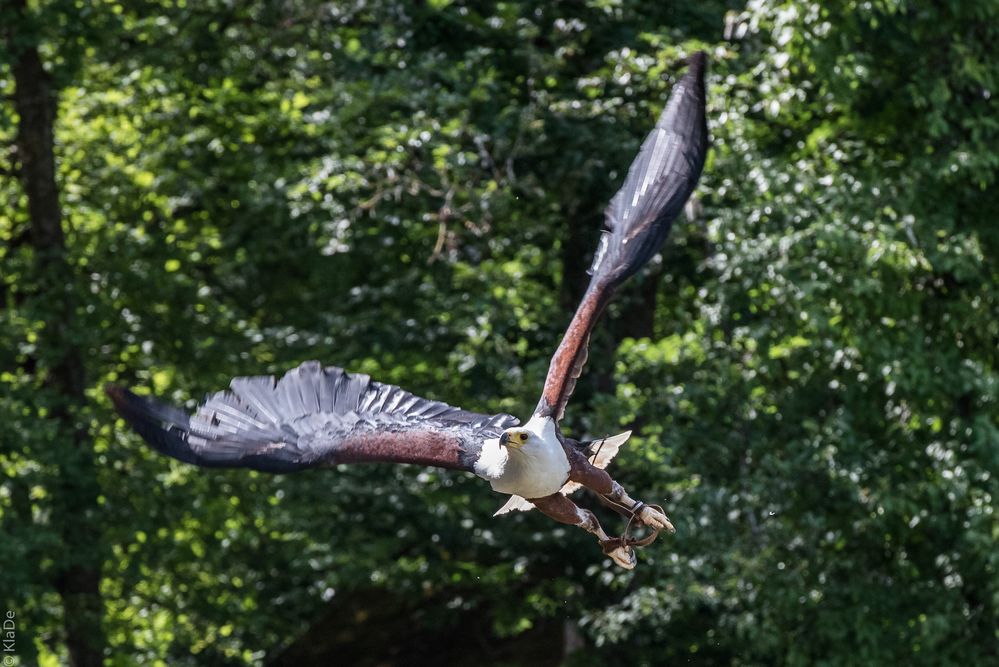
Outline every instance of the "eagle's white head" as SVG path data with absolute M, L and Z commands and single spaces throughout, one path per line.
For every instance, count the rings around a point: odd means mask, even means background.
M 531 452 L 539 448 L 545 448 L 557 445 L 561 448 L 560 440 L 557 435 L 555 422 L 552 418 L 535 416 L 522 426 L 508 428 L 501 435 L 499 444 L 506 447 L 512 451 Z
M 524 427 L 514 427 L 508 429 L 502 433 L 499 439 L 499 445 L 505 447 L 509 450 L 519 451 L 525 448 L 531 448 L 543 445 L 543 437 L 539 434 Z
M 529 498 L 540 497 L 557 492 L 568 478 L 569 464 L 557 434 L 554 420 L 548 417 L 535 417 L 522 426 L 506 429 L 498 439 L 486 441 L 475 465 L 476 472 L 491 481 L 494 489 L 501 492 L 514 494 Z

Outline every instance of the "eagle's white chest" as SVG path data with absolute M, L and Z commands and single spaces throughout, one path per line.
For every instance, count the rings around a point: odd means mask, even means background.
M 490 480 L 492 488 L 499 492 L 529 498 L 538 498 L 557 493 L 569 478 L 569 462 L 555 432 L 554 422 L 550 419 L 535 418 L 524 426 L 537 436 L 522 447 L 509 449 L 500 445 L 495 440 L 489 441 L 484 445 L 481 457 L 476 466 L 476 472 Z

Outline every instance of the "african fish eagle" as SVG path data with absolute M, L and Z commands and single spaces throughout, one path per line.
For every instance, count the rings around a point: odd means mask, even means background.
M 608 537 L 592 512 L 578 507 L 566 495 L 582 485 L 654 532 L 674 529 L 661 509 L 633 500 L 604 469 L 630 433 L 594 442 L 578 442 L 563 436 L 558 425 L 586 358 L 589 333 L 617 288 L 656 254 L 700 177 L 708 147 L 704 75 L 706 56 L 699 52 L 688 58 L 688 71 L 674 88 L 667 104 L 605 212 L 605 227 L 593 260 L 589 285 L 550 364 L 541 397 L 531 418 L 524 424 L 510 414 L 483 415 L 413 395 L 402 389 L 310 360 L 281 377 L 239 377 L 232 380 L 228 390 L 209 395 L 193 415 L 120 387 L 106 388 L 119 414 L 155 449 L 181 461 L 205 467 L 244 467 L 276 473 L 348 463 L 375 462 L 406 463 L 469 471 L 489 481 L 494 490 L 512 497 L 498 513 L 535 507 L 556 521 L 580 527 L 595 535 L 612 561 L 629 570 L 636 565 L 635 540 Z

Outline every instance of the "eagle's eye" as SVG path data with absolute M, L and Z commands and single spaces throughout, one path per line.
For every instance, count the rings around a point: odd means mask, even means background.
M 517 436 L 518 440 L 523 443 L 527 441 L 529 435 L 525 432 L 520 432 Z

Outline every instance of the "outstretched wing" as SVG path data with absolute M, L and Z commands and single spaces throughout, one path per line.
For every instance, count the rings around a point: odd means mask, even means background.
M 688 72 L 675 87 L 655 127 L 645 140 L 621 188 L 605 211 L 605 228 L 590 270 L 591 278 L 588 288 L 550 364 L 542 396 L 535 411 L 535 416 L 550 416 L 560 420 L 585 360 L 589 335 L 597 319 L 619 285 L 636 272 L 658 251 L 700 177 L 708 146 L 705 106 L 704 73 L 707 57 L 700 51 L 690 58 Z
M 409 463 L 472 471 L 484 440 L 498 437 L 504 429 L 518 424 L 517 418 L 503 414 L 491 416 L 465 411 L 440 402 L 424 399 L 392 385 L 371 381 L 367 375 L 349 374 L 337 367 L 324 367 L 312 360 L 290 371 L 276 382 L 273 376 L 241 377 L 231 381 L 229 390 L 210 395 L 192 417 L 172 406 L 135 394 L 123 388 L 111 386 L 106 389 L 120 415 L 155 449 L 179 460 L 205 467 L 246 467 L 269 472 L 288 472 L 314 467 L 326 467 L 342 463 L 378 462 Z

